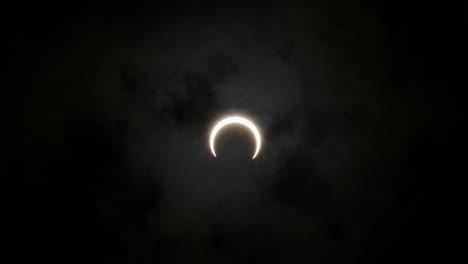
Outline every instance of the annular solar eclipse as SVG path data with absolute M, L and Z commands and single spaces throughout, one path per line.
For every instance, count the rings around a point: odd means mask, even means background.
M 209 142 L 212 154 L 216 157 L 215 147 L 215 143 L 216 137 L 221 130 L 226 127 L 232 125 L 236 124 L 244 126 L 249 129 L 252 133 L 255 139 L 256 143 L 256 149 L 254 154 L 252 160 L 256 158 L 260 150 L 261 146 L 261 137 L 259 132 L 255 124 L 249 120 L 243 117 L 239 116 L 231 116 L 222 119 L 215 125 L 211 132 L 210 138 L 210 142 Z

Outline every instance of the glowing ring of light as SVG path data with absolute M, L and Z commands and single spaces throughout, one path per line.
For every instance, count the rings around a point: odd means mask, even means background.
M 256 149 L 254 154 L 252 158 L 252 161 L 257 156 L 260 150 L 261 146 L 261 137 L 259 132 L 255 125 L 252 122 L 245 118 L 238 116 L 231 116 L 233 117 L 228 117 L 223 119 L 217 123 L 214 127 L 211 132 L 210 139 L 210 146 L 212 154 L 216 157 L 215 149 L 214 146 L 214 142 L 217 135 L 219 131 L 223 128 L 228 125 L 235 124 L 240 124 L 250 129 L 254 136 L 256 141 Z

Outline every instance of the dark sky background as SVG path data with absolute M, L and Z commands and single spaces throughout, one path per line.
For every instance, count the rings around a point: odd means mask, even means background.
M 432 260 L 444 263 L 462 263 L 467 260 L 466 192 L 463 183 L 466 159 L 462 89 L 466 88 L 466 18 L 463 7 L 446 3 L 411 5 L 406 4 L 335 0 L 331 1 L 254 1 L 250 4 L 188 1 L 139 5 L 86 6 L 82 3 L 19 5 L 2 8 L 7 76 L 2 85 L 7 115 L 2 146 L 7 155 L 2 171 L 4 202 L 2 233 L 13 263 L 47 262 L 54 263 L 389 263 Z M 217 158 L 212 157 L 207 143 L 210 129 L 218 118 L 232 113 L 246 115 L 258 124 L 265 142 L 257 159 L 251 160 L 254 145 L 250 133 L 238 128 L 224 131 L 218 139 Z

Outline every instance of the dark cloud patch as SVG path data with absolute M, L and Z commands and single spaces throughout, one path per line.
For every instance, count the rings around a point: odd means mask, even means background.
M 295 44 L 293 41 L 289 41 L 285 43 L 277 52 L 278 57 L 280 58 L 283 63 L 287 63 L 291 61 L 290 60 L 294 59 L 295 51 Z
M 304 169 L 304 163 L 293 156 L 288 160 L 284 166 L 277 171 L 277 177 L 272 186 L 272 197 L 279 200 L 277 202 L 288 204 L 291 206 L 298 206 L 297 210 L 300 210 L 306 214 L 316 213 L 331 199 L 329 198 L 331 185 L 324 180 L 318 177 L 319 170 L 314 170 L 313 159 Z M 303 172 L 307 170 L 307 174 Z
M 182 76 L 182 84 L 185 88 L 184 93 L 178 98 L 173 98 L 173 104 L 162 108 L 161 110 L 171 116 L 177 121 L 185 124 L 189 123 L 206 122 L 213 114 L 213 110 L 216 109 L 217 104 L 215 95 L 213 90 L 213 86 L 211 82 L 199 74 L 187 73 Z
M 208 79 L 212 81 L 214 85 L 219 85 L 226 81 L 229 78 L 234 78 L 233 74 L 234 75 L 239 71 L 238 64 L 230 57 L 221 53 L 219 54 L 212 55 L 206 59 L 206 67 L 203 73 Z

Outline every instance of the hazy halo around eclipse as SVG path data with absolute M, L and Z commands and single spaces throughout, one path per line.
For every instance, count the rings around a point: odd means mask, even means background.
M 244 126 L 250 129 L 254 136 L 256 141 L 256 149 L 254 154 L 252 158 L 252 161 L 257 156 L 260 150 L 261 146 L 261 137 L 259 132 L 255 125 L 249 120 L 243 117 L 239 116 L 232 116 L 230 117 L 224 118 L 215 125 L 211 132 L 210 138 L 210 142 L 209 142 L 212 154 L 216 157 L 215 148 L 215 140 L 217 135 L 219 131 L 228 125 L 235 124 L 239 124 Z

